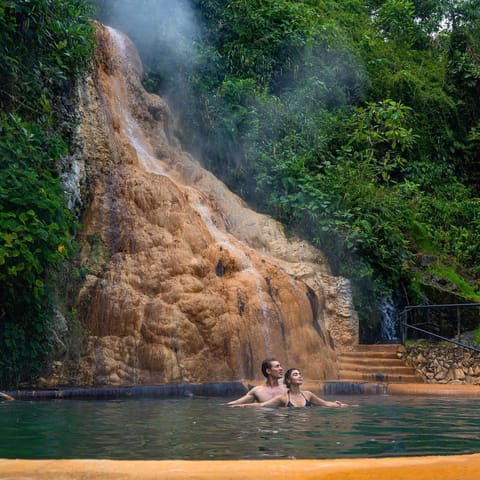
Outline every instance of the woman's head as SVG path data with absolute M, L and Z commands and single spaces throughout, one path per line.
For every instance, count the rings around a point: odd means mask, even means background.
M 293 379 L 294 381 L 298 378 L 302 378 L 300 370 L 297 368 L 291 368 L 285 373 L 284 378 L 284 383 L 289 390 Z

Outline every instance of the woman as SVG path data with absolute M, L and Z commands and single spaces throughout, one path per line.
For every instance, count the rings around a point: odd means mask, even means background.
M 235 407 L 259 407 L 268 406 L 303 407 L 309 407 L 313 405 L 317 405 L 329 407 L 346 407 L 348 405 L 339 401 L 327 401 L 320 398 L 310 391 L 302 391 L 300 387 L 303 382 L 303 378 L 299 369 L 295 368 L 290 368 L 285 374 L 284 379 L 284 383 L 288 389 L 287 393 L 279 395 L 267 401 L 259 403 L 253 403 L 237 405 L 231 405 Z

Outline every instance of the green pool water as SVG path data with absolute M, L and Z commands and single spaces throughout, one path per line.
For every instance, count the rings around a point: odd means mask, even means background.
M 140 399 L 88 401 L 80 400 L 20 401 L 0 403 L 0 458 L 49 459 L 89 458 L 95 459 L 251 459 L 304 458 L 312 459 L 463 454 L 480 452 L 480 417 L 477 399 L 430 398 L 398 396 L 336 396 L 335 398 L 358 406 L 344 409 L 334 409 L 317 407 L 300 409 L 230 408 L 225 405 L 229 398 Z

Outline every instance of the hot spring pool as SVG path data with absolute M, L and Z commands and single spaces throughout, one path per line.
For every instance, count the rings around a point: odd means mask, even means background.
M 440 455 L 480 453 L 480 415 L 478 411 L 478 399 L 393 396 L 370 396 L 334 397 L 348 403 L 356 403 L 356 407 L 337 409 L 316 407 L 300 409 L 231 408 L 224 405 L 230 398 L 135 399 L 86 401 L 82 400 L 22 401 L 0 403 L 0 458 L 47 459 L 174 459 L 193 460 L 302 458 L 307 459 Z

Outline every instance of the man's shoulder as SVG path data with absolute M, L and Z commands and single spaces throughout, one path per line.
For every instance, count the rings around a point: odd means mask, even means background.
M 252 387 L 249 391 L 249 393 L 254 393 L 260 391 L 264 388 L 265 388 L 265 385 L 259 385 Z
M 254 394 L 270 392 L 272 391 L 272 387 L 271 387 L 267 385 L 260 385 L 253 387 L 250 391 L 250 393 Z
M 268 385 L 263 385 L 256 387 L 256 391 L 252 393 L 256 398 L 260 402 L 269 400 L 279 395 L 285 394 L 287 391 L 286 387 L 283 385 L 273 387 Z
M 267 384 L 261 384 L 263 385 L 258 385 L 252 388 L 250 391 L 267 391 L 269 392 L 279 390 L 279 391 L 284 390 L 286 391 L 286 387 L 282 384 L 280 384 L 276 386 L 271 386 Z

